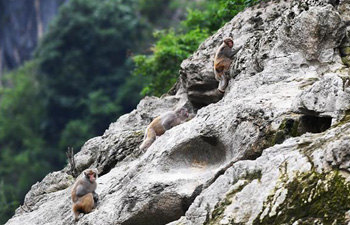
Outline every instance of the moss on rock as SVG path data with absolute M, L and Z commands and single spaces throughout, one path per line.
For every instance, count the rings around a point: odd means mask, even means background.
M 274 144 L 279 144 L 283 143 L 283 141 L 290 137 L 295 137 L 300 135 L 298 131 L 299 124 L 299 120 L 298 119 L 286 118 L 281 123 L 272 141 L 274 146 Z
M 240 192 L 243 188 L 254 180 L 256 180 L 260 181 L 260 180 L 262 176 L 262 172 L 259 170 L 254 173 L 246 174 L 242 179 L 243 182 L 240 184 L 234 189 L 227 193 L 224 199 L 217 204 L 211 215 L 211 218 L 203 225 L 215 225 L 219 224 L 220 220 L 223 219 L 225 210 L 231 203 L 232 205 L 232 200 L 236 193 Z M 232 222 L 229 224 L 233 224 Z
M 346 66 L 350 67 L 350 56 L 349 55 L 347 56 L 341 57 L 342 61 Z
M 313 224 L 317 221 L 321 224 L 345 224 L 345 214 L 350 208 L 350 183 L 346 182 L 345 178 L 340 175 L 338 171 L 334 171 L 329 173 L 318 173 L 313 170 L 312 171 L 301 173 L 294 178 L 291 182 L 281 181 L 286 182 L 283 186 L 287 191 L 287 195 L 284 202 L 278 206 L 276 215 L 269 216 L 269 212 L 263 219 L 260 214 L 253 224 L 291 224 L 297 221 L 301 224 Z M 265 203 L 265 206 L 273 205 L 274 195 L 271 195 Z

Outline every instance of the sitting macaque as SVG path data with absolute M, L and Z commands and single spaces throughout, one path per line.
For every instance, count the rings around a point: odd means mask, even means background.
M 95 192 L 97 185 L 96 181 L 97 177 L 97 169 L 87 169 L 85 170 L 84 170 L 81 177 L 78 177 L 73 187 L 71 192 L 71 196 L 73 203 L 73 207 L 72 207 L 75 219 L 75 221 L 78 221 L 79 216 L 80 212 L 85 214 L 89 213 L 96 207 L 98 199 L 98 196 L 96 192 Z
M 214 68 L 215 78 L 218 82 L 219 80 L 218 90 L 223 93 L 225 92 L 226 86 L 227 88 L 229 78 L 227 74 L 226 74 L 229 70 L 230 66 L 232 62 L 232 57 L 242 48 L 240 47 L 234 50 L 232 50 L 233 45 L 233 41 L 231 37 L 227 37 L 225 38 L 224 38 L 223 42 L 216 52 L 214 60 Z
M 170 129 L 173 127 L 185 122 L 189 119 L 189 114 L 187 109 L 185 108 L 179 108 L 179 109 L 165 113 L 157 117 L 150 123 L 146 129 L 143 142 L 140 146 L 140 150 L 144 150 L 150 147 L 152 143 L 156 140 L 156 136 L 160 136 L 160 135 L 164 134 L 165 131 Z

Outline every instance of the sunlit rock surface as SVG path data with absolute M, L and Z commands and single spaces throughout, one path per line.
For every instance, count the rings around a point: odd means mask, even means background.
M 217 32 L 200 45 L 198 51 L 181 64 L 180 81 L 176 95 L 161 98 L 149 97 L 142 100 L 136 110 L 119 118 L 102 136 L 89 140 L 75 156 L 78 171 L 95 166 L 99 171 L 97 192 L 100 196 L 100 201 L 95 211 L 82 217 L 77 224 L 114 224 L 129 225 L 194 224 L 348 224 L 350 212 L 349 156 L 350 137 L 349 110 L 350 106 L 349 71 L 346 61 L 349 36 L 349 16 L 345 9 L 350 7 L 349 1 L 306 0 L 298 1 L 285 1 L 281 0 L 261 3 L 240 13 Z M 26 197 L 25 204 L 17 209 L 16 214 L 7 224 L 74 224 L 71 209 L 70 190 L 74 179 L 66 173 L 68 166 L 62 171 L 50 174 L 41 182 L 34 185 Z M 150 121 L 159 114 L 184 105 L 197 114 L 193 119 L 170 130 L 156 140 L 146 152 L 140 152 L 138 147 L 142 141 L 144 130 Z M 242 46 L 231 66 L 231 79 L 224 96 L 217 93 L 213 70 L 213 57 L 224 36 L 233 36 L 236 46 Z

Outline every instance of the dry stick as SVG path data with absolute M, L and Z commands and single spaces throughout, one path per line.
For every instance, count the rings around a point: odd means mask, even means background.
M 68 159 L 70 167 L 69 173 L 74 177 L 77 177 L 77 173 L 74 157 L 74 151 L 72 147 L 68 147 L 68 152 L 67 150 L 66 155 Z

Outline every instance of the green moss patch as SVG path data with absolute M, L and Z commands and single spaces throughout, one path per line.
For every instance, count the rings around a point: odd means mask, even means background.
M 349 109 L 345 111 L 345 114 L 343 118 L 337 123 L 332 126 L 333 127 L 337 127 L 345 124 L 350 122 L 350 109 Z
M 254 173 L 247 174 L 241 179 L 244 179 L 244 182 L 238 187 L 225 195 L 227 196 L 215 206 L 215 208 L 212 213 L 211 219 L 204 223 L 204 225 L 217 225 L 224 216 L 224 212 L 227 207 L 228 206 L 232 204 L 232 200 L 236 193 L 240 192 L 243 188 L 254 180 L 256 180 L 260 181 L 262 175 L 261 171 L 257 171 Z M 233 224 L 232 222 L 229 224 Z
M 287 118 L 282 121 L 282 122 L 274 136 L 274 137 L 272 140 L 272 144 L 279 144 L 283 143 L 283 141 L 290 137 L 295 137 L 300 135 L 298 132 L 299 121 L 295 119 L 289 118 Z
M 234 195 L 242 190 L 249 182 L 245 182 L 236 189 L 228 193 L 224 199 L 216 205 L 214 210 L 213 210 L 211 219 L 204 224 L 205 225 L 214 225 L 219 224 L 220 220 L 225 216 L 223 214 L 225 210 L 228 205 L 232 204 L 232 199 Z
M 341 57 L 343 64 L 344 64 L 349 67 L 350 67 L 350 56 L 343 56 L 345 57 Z
M 299 174 L 292 182 L 285 183 L 284 188 L 286 188 L 288 191 L 285 201 L 276 210 L 276 215 L 269 217 L 268 214 L 260 221 L 260 214 L 253 224 L 293 224 L 295 221 L 302 222 L 298 224 L 314 224 L 315 221 L 318 221 L 322 224 L 328 225 L 335 224 L 345 224 L 345 214 L 350 208 L 350 184 L 337 171 L 324 174 L 324 173 L 321 174 L 314 171 L 310 171 Z M 266 207 L 273 205 L 273 201 L 274 195 L 271 195 L 265 203 Z

